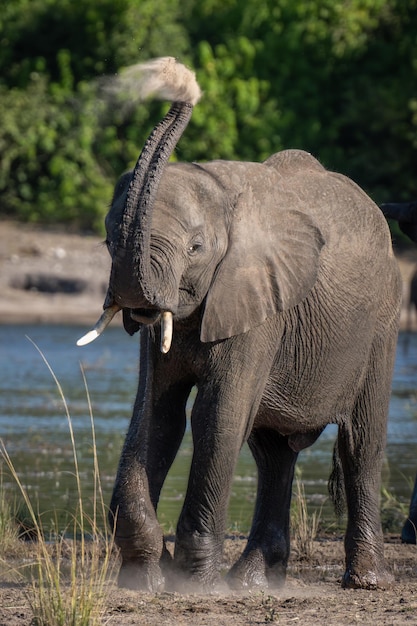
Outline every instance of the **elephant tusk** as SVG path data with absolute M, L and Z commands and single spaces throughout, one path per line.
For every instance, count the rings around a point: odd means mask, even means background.
M 160 348 L 162 353 L 166 354 L 169 350 L 171 346 L 173 331 L 173 317 L 172 312 L 166 311 L 162 313 L 161 320 L 161 346 Z
M 113 304 L 113 305 L 105 309 L 103 313 L 95 325 L 93 329 L 88 332 L 77 341 L 76 344 L 78 346 L 83 346 L 95 340 L 105 329 L 109 324 L 117 312 L 122 309 L 117 304 Z

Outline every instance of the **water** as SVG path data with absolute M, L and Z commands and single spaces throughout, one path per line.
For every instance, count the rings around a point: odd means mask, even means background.
M 29 337 L 41 350 L 62 387 L 74 431 L 83 495 L 88 502 L 93 498 L 93 444 L 89 408 L 80 363 L 85 371 L 94 420 L 102 487 L 105 501 L 109 502 L 121 448 L 130 417 L 137 385 L 138 338 L 131 338 L 119 327 L 110 327 L 103 337 L 86 348 L 77 348 L 74 343 L 83 331 L 80 327 L 62 326 L 12 326 L 0 326 L 0 434 L 20 479 L 36 506 L 47 517 L 51 515 L 64 519 L 75 510 L 78 497 L 74 475 L 74 463 L 66 409 L 50 371 Z M 401 502 L 408 503 L 417 466 L 417 335 L 401 335 L 397 352 L 391 403 L 384 480 L 385 487 Z M 310 507 L 322 508 L 322 517 L 330 524 L 335 520 L 327 496 L 327 483 L 336 428 L 329 425 L 315 445 L 301 453 L 298 465 Z M 229 514 L 229 527 L 246 532 L 250 524 L 256 492 L 256 470 L 247 446 L 241 452 L 233 485 Z M 188 432 L 164 487 L 159 508 L 159 518 L 166 532 L 173 530 L 182 504 L 192 452 L 191 437 Z M 3 483 L 18 500 L 18 491 L 3 469 Z

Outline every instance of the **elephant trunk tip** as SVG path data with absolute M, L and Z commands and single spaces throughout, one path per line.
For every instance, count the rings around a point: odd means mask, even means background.
M 130 67 L 126 70 L 119 80 L 123 82 L 135 83 L 139 98 L 143 100 L 151 96 L 156 99 L 168 100 L 172 102 L 182 102 L 190 104 L 193 106 L 200 100 L 202 94 L 194 72 L 189 69 L 172 57 L 159 57 L 144 63 L 140 63 Z

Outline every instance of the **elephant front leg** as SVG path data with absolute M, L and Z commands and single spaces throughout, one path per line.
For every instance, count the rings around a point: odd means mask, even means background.
M 115 543 L 119 547 L 122 560 L 118 580 L 119 586 L 130 589 L 155 592 L 163 590 L 165 581 L 160 565 L 160 561 L 164 550 L 163 533 L 156 516 L 155 509 L 149 497 L 149 488 L 144 465 L 138 463 L 137 459 L 129 460 L 127 455 L 122 457 L 110 507 L 110 520 L 115 528 Z
M 163 484 L 183 438 L 186 420 L 185 407 L 192 383 L 175 381 L 166 365 L 167 360 L 162 361 L 157 349 L 153 349 L 146 334 L 141 340 L 141 375 L 133 414 L 122 452 L 110 507 L 110 519 L 115 528 L 115 541 L 120 550 L 122 561 L 118 581 L 120 586 L 156 592 L 163 590 L 165 583 L 165 570 L 171 559 L 164 542 L 163 533 L 157 519 L 156 509 Z
M 194 450 L 186 496 L 177 527 L 174 558 L 174 566 L 178 574 L 177 579 L 180 590 L 186 583 L 186 589 L 201 591 L 209 591 L 221 588 L 220 569 L 222 551 L 227 519 L 227 511 L 232 481 L 239 452 L 245 438 L 246 422 L 237 411 L 233 393 L 225 390 L 220 392 L 220 397 L 213 397 L 211 389 L 199 390 L 193 409 L 192 418 L 192 430 Z M 249 408 L 244 414 L 249 415 Z
M 110 508 L 110 515 L 115 525 L 115 541 L 120 549 L 122 560 L 118 582 L 121 587 L 147 590 L 152 592 L 161 591 L 165 585 L 165 574 L 171 570 L 171 557 L 165 545 L 163 534 L 156 515 L 156 509 L 163 484 L 182 440 L 185 428 L 185 404 L 188 393 L 166 393 L 155 405 L 151 420 L 146 419 L 143 414 L 136 424 L 136 417 L 132 418 L 132 422 L 121 458 Z M 179 394 L 182 400 L 178 404 Z
M 211 351 L 216 352 L 216 368 L 208 373 L 204 382 L 200 382 L 192 414 L 192 430 L 194 450 L 186 497 L 177 528 L 174 560 L 174 564 L 195 588 L 213 589 L 221 583 L 219 571 L 227 519 L 227 512 L 231 487 L 238 456 L 242 445 L 249 435 L 258 409 L 275 351 L 261 327 L 256 332 L 251 332 L 234 339 L 232 343 L 234 349 L 226 342 L 213 347 Z M 206 362 L 215 361 L 212 355 Z
M 174 588 L 179 591 L 183 589 L 199 591 L 210 591 L 221 588 L 220 567 L 227 516 L 227 509 L 234 470 L 243 438 L 242 433 L 234 432 L 231 427 L 228 431 L 220 427 L 217 416 L 212 414 L 205 419 L 193 413 L 193 431 L 194 451 L 186 497 L 177 527 L 174 560 L 174 566 L 177 573 L 177 583 Z

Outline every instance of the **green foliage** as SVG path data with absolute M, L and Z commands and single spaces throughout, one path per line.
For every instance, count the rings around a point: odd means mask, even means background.
M 417 109 L 414 86 L 417 78 L 417 48 L 414 41 L 417 28 L 417 0 L 351 0 L 347 2 L 287 0 L 239 3 L 232 0 L 206 2 L 191 2 L 194 28 L 189 31 L 196 40 L 194 64 L 224 83 L 218 90 L 226 90 L 234 115 L 229 138 L 234 141 L 234 148 L 223 155 L 228 157 L 258 159 L 282 148 L 298 147 L 310 151 L 328 167 L 348 174 L 368 191 L 378 201 L 409 198 L 417 195 L 416 171 Z M 239 81 L 248 96 L 256 81 L 259 104 L 251 109 L 234 92 Z M 197 44 L 202 31 L 206 42 Z M 206 52 L 207 42 L 211 42 L 211 55 Z M 215 144 L 221 147 L 226 140 L 221 132 L 221 142 Z
M 15 88 L 8 91 L 2 87 L 0 94 L 0 113 L 2 121 L 0 128 L 0 151 L 3 156 L 0 165 L 0 189 L 2 193 L 2 212 L 30 221 L 58 221 L 71 222 L 81 228 L 98 227 L 102 219 L 112 187 L 94 153 L 95 141 L 99 128 L 97 110 L 92 101 L 81 94 L 65 95 L 65 92 L 58 92 L 53 96 L 47 92 L 45 80 L 41 77 L 34 75 L 26 90 Z
M 85 0 L 78 2 L 71 0 L 2 0 L 7 9 L 0 18 L 0 62 L 2 82 L 10 86 L 24 87 L 29 83 L 32 72 L 42 72 L 52 83 L 57 83 L 70 90 L 81 81 L 93 79 L 100 75 L 117 72 L 120 67 L 137 61 L 142 56 L 146 58 L 168 54 L 174 49 L 176 54 L 180 54 L 185 40 L 182 29 L 177 20 L 178 11 L 178 0 Z
M 269 97 L 270 87 L 268 81 L 257 76 L 254 65 L 257 53 L 257 45 L 241 35 L 231 42 L 232 51 L 223 44 L 218 44 L 214 50 L 207 41 L 203 41 L 196 48 L 197 57 L 196 66 L 200 68 L 197 73 L 204 95 L 203 99 L 195 109 L 190 127 L 181 142 L 181 158 L 189 158 L 205 160 L 215 158 L 259 160 L 266 158 L 273 152 L 283 147 L 276 133 L 277 121 L 280 117 L 275 100 Z
M 116 177 L 134 161 L 145 135 L 137 136 L 137 122 L 148 117 L 147 109 L 127 114 L 111 108 L 119 103 L 104 97 L 97 78 L 104 74 L 112 75 L 119 68 L 143 58 L 168 53 L 172 44 L 180 54 L 185 39 L 176 20 L 177 2 L 167 3 L 163 0 L 86 0 L 80 4 L 68 0 L 17 0 L 13 3 L 6 2 L 0 21 L 0 112 L 2 123 L 0 130 L 0 191 L 1 195 L 0 214 L 38 222 L 68 222 L 79 228 L 101 230 Z
M 126 66 L 154 56 L 173 55 L 195 68 L 204 94 L 173 157 L 182 160 L 207 160 L 215 158 L 261 160 L 280 149 L 294 147 L 309 150 L 328 167 L 348 174 L 378 201 L 405 200 L 417 197 L 417 100 L 414 87 L 417 80 L 417 0 L 246 0 L 110 0 L 85 0 L 80 4 L 69 0 L 0 0 L 0 155 L 0 213 L 38 221 L 69 222 L 80 227 L 98 229 L 106 212 L 115 178 L 134 163 L 147 135 L 167 106 L 154 103 L 129 108 L 125 94 L 113 94 L 104 88 L 103 76 L 110 77 Z

